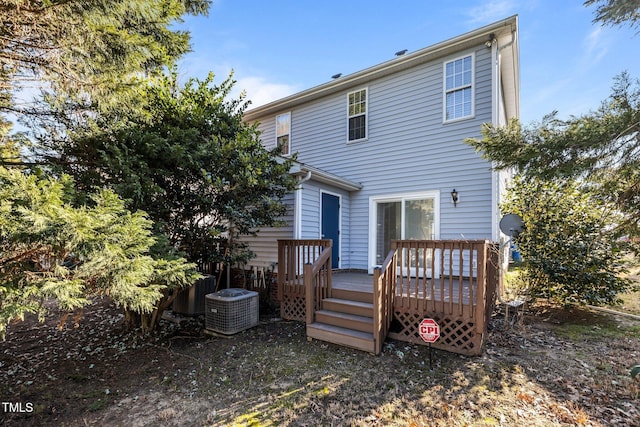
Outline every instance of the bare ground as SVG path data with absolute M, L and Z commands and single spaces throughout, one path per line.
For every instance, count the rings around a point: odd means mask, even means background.
M 273 321 L 266 315 L 259 326 L 227 338 L 203 334 L 202 319 L 192 319 L 179 323 L 163 321 L 161 331 L 149 340 L 123 330 L 121 313 L 106 299 L 94 302 L 75 327 L 71 318 L 58 330 L 59 317 L 52 315 L 43 324 L 32 319 L 10 326 L 6 342 L 0 342 L 0 425 L 5 426 L 207 426 L 211 425 L 302 426 L 396 425 L 401 426 L 640 426 L 640 382 L 630 380 L 629 367 L 640 362 L 640 321 L 586 310 L 563 311 L 550 306 L 530 306 L 518 324 L 510 326 L 498 312 L 492 320 L 484 356 L 472 358 L 435 350 L 430 371 L 428 347 L 388 341 L 380 357 L 317 341 L 307 342 L 303 323 Z

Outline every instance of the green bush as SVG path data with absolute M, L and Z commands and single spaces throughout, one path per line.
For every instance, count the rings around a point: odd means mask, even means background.
M 561 183 L 528 178 L 516 177 L 502 207 L 503 211 L 520 215 L 524 219 L 525 229 L 516 240 L 523 258 L 525 267 L 522 276 L 532 297 L 549 299 L 565 305 L 574 304 L 604 305 L 618 302 L 617 295 L 629 289 L 632 284 L 620 276 L 626 267 L 624 258 L 627 253 L 627 243 L 616 235 L 615 227 L 621 219 L 615 207 L 594 195 L 590 190 L 576 181 L 566 180 Z

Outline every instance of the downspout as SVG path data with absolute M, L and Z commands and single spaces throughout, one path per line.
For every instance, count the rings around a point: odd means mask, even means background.
M 495 64 L 493 68 L 494 86 L 495 101 L 492 110 L 492 123 L 495 128 L 507 123 L 502 123 L 501 118 L 501 113 L 502 109 L 500 107 L 503 100 L 502 95 L 501 70 L 501 50 L 511 46 L 515 40 L 515 32 L 511 31 L 511 41 L 499 47 L 497 40 L 491 45 L 492 55 L 495 59 Z M 495 162 L 492 162 L 492 168 L 493 172 L 492 185 L 493 194 L 495 198 L 492 202 L 492 216 L 494 219 L 492 222 L 492 233 L 494 240 L 498 241 L 500 237 L 498 225 L 499 221 L 499 212 L 498 205 L 500 201 L 500 197 L 502 190 L 502 183 L 500 180 L 500 173 L 495 170 Z
M 495 83 L 496 87 L 494 92 L 496 97 L 496 101 L 494 105 L 493 111 L 495 115 L 493 118 L 493 124 L 497 127 L 501 125 L 501 110 L 500 106 L 502 101 L 501 66 L 501 50 L 510 46 L 515 42 L 515 32 L 511 31 L 511 41 L 500 47 L 497 42 L 492 47 L 492 56 L 495 52 Z M 498 225 L 500 212 L 497 206 L 501 199 L 502 185 L 499 172 L 495 171 L 495 161 L 492 166 L 494 171 L 493 176 L 493 192 L 495 199 L 493 202 L 492 210 L 494 210 L 492 229 L 496 241 L 500 240 L 500 233 Z M 503 297 L 505 276 L 508 268 L 509 250 L 505 243 L 501 242 L 499 246 L 499 256 L 498 254 L 500 276 L 496 291 L 497 298 L 500 303 L 504 303 Z
M 500 48 L 497 41 L 491 44 L 491 54 L 495 61 L 494 66 L 492 69 L 493 86 L 493 91 L 495 98 L 492 109 L 492 123 L 494 127 L 498 127 L 500 123 L 500 117 L 501 111 L 500 106 L 502 96 L 501 95 L 500 50 Z M 498 230 L 499 212 L 498 205 L 499 201 L 500 183 L 499 174 L 495 168 L 495 161 L 492 164 L 492 219 L 492 236 L 494 241 L 499 240 L 500 234 Z
M 311 179 L 312 171 L 308 171 L 305 177 L 298 177 L 298 184 L 296 188 L 295 196 L 294 209 L 294 239 L 302 239 L 302 184 L 307 181 Z

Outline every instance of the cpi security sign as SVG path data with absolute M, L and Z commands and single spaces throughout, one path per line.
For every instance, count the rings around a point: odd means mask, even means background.
M 423 341 L 429 343 L 433 343 L 439 338 L 440 334 L 440 328 L 438 324 L 435 320 L 428 318 L 424 318 L 421 322 L 419 326 L 419 334 Z

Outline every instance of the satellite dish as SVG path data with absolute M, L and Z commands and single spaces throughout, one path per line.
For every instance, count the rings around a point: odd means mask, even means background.
M 524 224 L 523 220 L 519 215 L 515 214 L 507 214 L 500 220 L 499 227 L 503 233 L 512 237 L 517 237 L 523 229 Z

